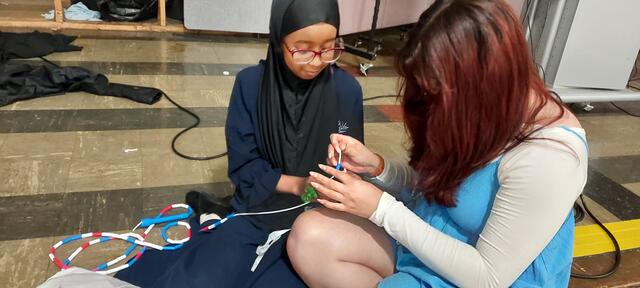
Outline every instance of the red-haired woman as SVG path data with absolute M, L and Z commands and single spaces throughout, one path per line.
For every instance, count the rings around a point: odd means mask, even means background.
M 401 97 L 405 123 L 411 142 L 408 164 L 391 161 L 372 152 L 355 139 L 337 134 L 331 136 L 328 164 L 337 165 L 337 151 L 342 153 L 342 164 L 348 171 L 372 177 L 368 179 L 323 166 L 324 171 L 336 177 L 336 181 L 312 172 L 312 183 L 324 199 L 317 200 L 327 208 L 308 211 L 297 219 L 288 243 L 288 252 L 295 268 L 307 284 L 314 287 L 517 287 L 566 287 L 570 276 L 574 225 L 572 205 L 586 183 L 588 156 L 585 135 L 574 115 L 546 90 L 537 73 L 518 19 L 503 0 L 440 0 L 423 13 L 397 58 L 397 65 L 402 81 Z

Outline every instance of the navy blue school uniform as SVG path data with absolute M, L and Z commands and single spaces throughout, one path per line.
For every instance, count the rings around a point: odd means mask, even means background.
M 234 218 L 209 233 L 197 232 L 201 226 L 195 219 L 191 219 L 193 238 L 177 251 L 147 251 L 134 266 L 116 274 L 117 278 L 142 287 L 306 287 L 293 269 L 286 253 L 286 234 L 269 248 L 255 271 L 250 271 L 256 257 L 256 248 L 265 243 L 269 234 L 275 230 L 290 228 L 294 220 L 304 209 L 298 209 L 293 211 L 269 216 L 251 216 Z M 230 102 L 225 130 L 227 139 L 229 176 L 236 188 L 232 203 L 233 209 L 238 212 L 254 212 L 275 210 L 301 204 L 299 197 L 275 192 L 276 185 L 282 173 L 260 155 L 257 102 L 265 62 L 245 69 L 237 75 Z M 330 66 L 333 89 L 338 95 L 338 122 L 333 133 L 342 133 L 363 141 L 363 108 L 361 87 L 353 76 L 336 66 Z M 327 140 L 317 145 L 328 146 L 330 134 L 318 138 Z M 318 163 L 323 163 L 326 159 L 317 159 Z

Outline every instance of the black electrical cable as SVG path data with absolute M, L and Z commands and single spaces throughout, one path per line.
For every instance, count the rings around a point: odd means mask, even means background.
M 577 223 L 583 220 L 585 215 L 584 209 L 579 205 L 577 201 L 574 204 L 573 210 L 574 212 L 574 222 Z
M 191 125 L 184 129 L 174 136 L 172 140 L 171 147 L 174 153 L 179 156 L 186 159 L 190 160 L 194 160 L 203 161 L 216 159 L 221 158 L 227 155 L 227 152 L 225 152 L 211 156 L 192 156 L 184 154 L 177 150 L 176 143 L 179 137 L 190 130 L 197 127 L 202 122 L 199 116 L 188 109 L 182 106 L 176 102 L 169 96 L 166 93 L 162 92 L 163 96 L 170 102 L 182 111 L 193 117 L 197 121 Z M 47 63 L 56 67 L 60 67 L 60 66 L 44 57 L 38 57 L 42 60 Z
M 394 95 L 382 95 L 380 96 L 376 96 L 365 98 L 364 97 L 363 102 L 365 102 L 378 99 L 387 98 L 398 98 L 398 96 Z
M 53 62 L 52 62 L 44 57 L 42 56 L 37 57 L 39 58 L 45 62 L 55 67 L 59 67 L 57 68 L 61 67 L 57 64 Z
M 611 106 L 612 105 L 616 108 L 630 116 L 636 117 L 640 117 L 640 115 L 632 113 L 625 109 L 624 109 L 613 102 L 610 102 Z
M 199 116 L 188 109 L 175 102 L 170 96 L 163 92 L 163 94 L 166 98 L 169 101 L 182 111 L 193 117 L 197 121 L 191 125 L 184 129 L 174 136 L 173 141 L 172 139 L 171 147 L 174 153 L 179 156 L 185 159 L 192 160 L 203 161 L 216 159 L 221 158 L 227 155 L 226 151 L 222 153 L 210 156 L 192 156 L 184 154 L 177 150 L 176 143 L 179 137 L 190 130 L 197 127 L 202 122 Z
M 615 273 L 619 267 L 621 263 L 621 252 L 620 247 L 618 242 L 614 236 L 603 223 L 596 218 L 588 208 L 584 200 L 582 195 L 580 195 L 580 199 L 582 206 L 586 212 L 594 221 L 597 225 L 601 227 L 611 240 L 614 246 L 615 250 L 615 258 L 614 263 L 610 269 L 610 270 L 602 274 L 590 275 L 585 274 L 571 273 L 571 277 L 583 279 L 600 279 L 608 277 Z
M 202 161 L 211 160 L 221 158 L 227 155 L 227 151 L 222 153 L 210 156 L 195 156 L 187 155 L 179 151 L 176 147 L 176 143 L 179 137 L 180 137 L 187 132 L 192 129 L 198 127 L 201 122 L 201 120 L 199 116 L 190 110 L 182 106 L 176 102 L 169 96 L 164 93 L 163 94 L 167 99 L 169 101 L 179 109 L 184 112 L 193 117 L 197 121 L 191 125 L 184 129 L 174 136 L 171 145 L 173 152 L 177 155 L 185 159 L 191 160 Z M 377 99 L 388 98 L 398 98 L 394 95 L 382 95 L 380 96 L 376 96 L 363 99 L 363 102 L 369 101 Z
M 227 155 L 227 151 L 222 153 L 210 156 L 193 156 L 187 155 L 178 151 L 176 147 L 176 143 L 179 137 L 190 130 L 199 126 L 201 120 L 199 116 L 193 112 L 174 101 L 171 97 L 166 94 L 167 93 L 162 92 L 163 96 L 180 110 L 186 113 L 194 118 L 196 122 L 184 129 L 174 136 L 172 140 L 171 147 L 174 153 L 179 156 L 186 159 L 191 160 L 203 161 L 216 159 L 221 158 Z M 47 63 L 56 67 L 60 67 L 59 65 L 49 60 L 44 57 L 38 57 L 42 60 Z

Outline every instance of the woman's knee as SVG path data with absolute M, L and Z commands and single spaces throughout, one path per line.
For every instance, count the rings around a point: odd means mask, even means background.
M 308 247 L 316 247 L 325 243 L 327 243 L 326 238 L 331 229 L 326 216 L 315 209 L 304 212 L 295 221 L 287 241 L 287 250 L 293 262 L 299 257 L 304 257 L 305 253 L 313 252 Z
M 287 245 L 287 249 L 291 258 L 302 257 L 313 255 L 323 258 L 330 257 L 340 257 L 345 251 L 349 251 L 354 239 L 359 239 L 361 234 L 372 232 L 369 226 L 373 226 L 367 220 L 356 216 L 324 208 L 318 208 L 304 212 L 294 222 Z

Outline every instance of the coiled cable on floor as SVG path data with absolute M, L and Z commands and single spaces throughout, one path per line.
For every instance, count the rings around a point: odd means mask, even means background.
M 580 195 L 580 200 L 585 212 L 592 218 L 597 225 L 601 227 L 611 240 L 614 246 L 615 250 L 615 258 L 614 263 L 610 269 L 606 272 L 601 274 L 591 275 L 585 274 L 571 273 L 571 277 L 582 279 L 600 279 L 608 277 L 615 273 L 619 267 L 621 262 L 621 252 L 619 244 L 617 240 L 614 236 L 603 223 L 596 218 L 593 214 L 588 208 L 584 200 L 582 195 Z
M 630 116 L 635 117 L 640 117 L 640 115 L 638 114 L 631 113 L 631 112 L 619 106 L 614 102 L 610 102 L 610 104 L 619 110 Z
M 176 143 L 178 138 L 190 130 L 199 126 L 201 122 L 201 120 L 199 116 L 190 110 L 184 107 L 173 100 L 170 96 L 163 92 L 162 93 L 163 96 L 180 110 L 186 113 L 195 119 L 196 121 L 195 123 L 187 127 L 174 136 L 172 140 L 171 146 L 174 153 L 179 156 L 186 159 L 190 160 L 194 160 L 203 161 L 216 159 L 221 158 L 227 155 L 227 151 L 222 153 L 210 156 L 193 156 L 187 155 L 179 151 L 176 147 Z M 46 63 L 55 67 L 60 67 L 59 65 L 49 60 L 44 57 L 38 57 Z
M 176 147 L 176 143 L 178 138 L 190 130 L 199 126 L 201 122 L 201 120 L 199 116 L 190 110 L 182 106 L 176 102 L 169 96 L 163 92 L 164 97 L 179 109 L 184 112 L 193 117 L 196 121 L 195 123 L 187 127 L 174 136 L 171 143 L 171 147 L 174 153 L 179 156 L 185 159 L 191 160 L 202 161 L 211 160 L 221 158 L 227 155 L 226 151 L 222 153 L 210 156 L 195 156 L 187 155 L 179 151 Z

